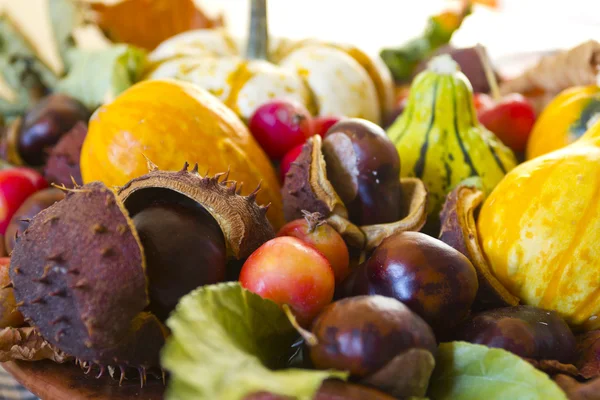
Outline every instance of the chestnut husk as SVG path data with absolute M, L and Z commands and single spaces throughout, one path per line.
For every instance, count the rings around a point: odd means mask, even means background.
M 11 263 L 11 274 L 18 308 L 49 344 L 88 370 L 98 366 L 100 376 L 106 371 L 113 375 L 115 371 L 121 371 L 120 377 L 124 378 L 126 367 L 138 368 L 142 385 L 145 380 L 147 368 L 159 367 L 159 351 L 169 330 L 148 310 L 149 302 L 145 253 L 135 226 L 126 207 L 144 207 L 143 196 L 131 196 L 135 193 L 147 195 L 147 200 L 166 191 L 185 196 L 196 202 L 212 215 L 221 227 L 230 257 L 241 258 L 250 254 L 265 241 L 274 237 L 274 232 L 265 215 L 268 207 L 256 205 L 255 198 L 259 188 L 246 197 L 238 194 L 235 182 L 227 180 L 226 172 L 212 177 L 199 175 L 197 167 L 189 171 L 187 162 L 181 171 L 160 171 L 149 161 L 150 172 L 113 191 L 98 181 L 66 190 L 66 198 L 37 214 L 17 242 Z M 89 282 L 105 282 L 98 286 Z
M 401 220 L 389 223 L 363 226 L 358 226 L 349 220 L 348 210 L 328 179 L 323 149 L 322 139 L 318 134 L 307 140 L 300 154 L 287 173 L 282 191 L 285 217 L 288 221 L 304 217 L 302 211 L 317 212 L 325 216 L 325 220 L 339 232 L 349 246 L 367 251 L 374 249 L 386 238 L 395 233 L 405 231 L 419 231 L 424 225 L 426 221 L 427 192 L 425 186 L 419 178 L 400 178 L 404 202 L 397 206 L 402 208 L 400 214 L 404 216 Z
M 441 228 L 439 239 L 462 253 L 471 261 L 477 273 L 479 288 L 472 309 L 476 311 L 517 305 L 521 301 L 507 290 L 493 274 L 479 241 L 475 218 L 475 213 L 484 200 L 484 193 L 473 185 L 464 183 L 459 185 L 449 193 L 440 214 Z

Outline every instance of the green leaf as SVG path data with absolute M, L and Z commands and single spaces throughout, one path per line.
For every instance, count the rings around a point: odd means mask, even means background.
M 35 49 L 28 39 L 20 30 L 18 26 L 7 14 L 0 15 L 0 71 L 5 85 L 11 94 L 10 98 L 0 98 L 0 112 L 6 117 L 12 117 L 25 111 L 47 88 L 51 87 L 56 83 L 58 78 L 48 66 L 41 61 Z
M 182 298 L 167 322 L 172 334 L 162 352 L 162 366 L 171 372 L 171 378 L 166 395 L 166 399 L 243 399 L 246 395 L 257 392 L 269 392 L 304 400 L 312 399 L 324 379 L 333 377 L 346 378 L 347 374 L 342 372 L 295 369 L 274 369 L 284 366 L 291 352 L 292 346 L 298 335 L 279 306 L 241 287 L 239 283 L 232 282 L 201 287 Z
M 48 3 L 50 23 L 57 48 L 65 69 L 68 67 L 67 62 L 67 56 L 70 50 L 76 46 L 72 35 L 76 27 L 82 24 L 83 20 L 83 14 L 81 2 L 74 0 L 53 0 Z
M 91 50 L 72 49 L 68 55 L 69 73 L 57 84 L 56 91 L 68 94 L 78 99 L 90 109 L 94 109 L 115 97 L 138 81 L 145 67 L 146 55 L 145 51 L 130 45 L 119 44 L 100 50 Z
M 438 350 L 435 369 L 430 384 L 428 396 L 433 400 L 477 400 L 481 399 L 490 400 L 519 399 L 524 400 L 567 400 L 566 394 L 548 376 L 514 354 L 504 350 L 465 342 L 450 342 L 441 344 Z

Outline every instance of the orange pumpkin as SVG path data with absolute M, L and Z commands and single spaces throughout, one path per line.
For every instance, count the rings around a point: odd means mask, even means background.
M 244 193 L 252 192 L 262 180 L 262 187 L 257 200 L 261 204 L 272 203 L 267 216 L 276 228 L 282 225 L 283 219 L 279 184 L 274 170 L 269 160 L 241 120 L 215 97 L 196 85 L 174 80 L 155 80 L 138 83 L 124 92 L 113 101 L 99 108 L 90 119 L 89 131 L 84 143 L 81 156 L 81 170 L 84 183 L 99 180 L 110 186 L 119 186 L 134 178 L 148 172 L 146 157 L 163 170 L 179 170 L 185 162 L 198 163 L 200 174 L 209 170 L 214 173 L 232 170 L 229 179 L 244 183 Z

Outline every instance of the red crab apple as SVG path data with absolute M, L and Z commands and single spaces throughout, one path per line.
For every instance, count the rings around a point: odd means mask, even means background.
M 320 116 L 313 119 L 313 123 L 312 134 L 315 135 L 319 135 L 322 137 L 324 137 L 328 130 L 343 118 L 336 116 Z
M 28 197 L 39 190 L 48 187 L 47 183 L 41 175 L 36 171 L 32 169 L 23 167 L 0 170 L 0 234 L 4 235 L 13 215 Z
M 292 163 L 297 159 L 300 154 L 302 150 L 303 144 L 300 144 L 287 152 L 281 160 L 279 167 L 280 173 L 280 179 L 283 184 L 286 175 L 290 168 Z
M 299 103 L 287 100 L 273 100 L 262 105 L 257 109 L 251 117 L 248 124 L 251 133 L 270 158 L 274 160 L 279 160 L 289 151 L 293 148 L 305 142 L 306 139 L 312 135 L 312 117 L 305 107 Z
M 250 255 L 242 267 L 239 279 L 242 286 L 264 298 L 269 299 L 280 305 L 288 304 L 301 326 L 308 326 L 324 307 L 330 303 L 333 297 L 335 282 L 334 273 L 326 257 L 311 246 L 297 238 L 285 236 L 275 238 L 267 242 Z
M 341 236 L 332 226 L 321 220 L 321 216 L 317 213 L 312 214 L 306 213 L 304 218 L 299 219 L 289 222 L 280 229 L 278 236 L 292 236 L 297 238 L 308 244 L 318 250 L 328 259 L 335 276 L 336 283 L 340 282 L 349 274 L 349 252 L 345 242 Z
M 484 126 L 492 132 L 506 145 L 514 151 L 521 154 L 525 149 L 527 142 L 536 119 L 535 110 L 528 100 L 521 94 L 514 93 L 503 97 L 496 101 L 493 100 L 491 104 L 482 104 L 478 112 L 478 119 Z

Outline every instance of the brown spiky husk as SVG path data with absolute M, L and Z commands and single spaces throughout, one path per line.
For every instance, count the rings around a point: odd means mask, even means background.
M 62 351 L 81 360 L 107 365 L 116 363 L 115 358 L 122 364 L 136 366 L 158 365 L 158 353 L 164 341 L 165 333 L 164 327 L 154 316 L 141 314 L 148 304 L 147 284 L 144 254 L 131 220 L 114 193 L 101 183 L 96 182 L 68 191 L 65 198 L 39 213 L 17 241 L 11 259 L 10 272 L 19 311 L 37 328 L 46 340 Z
M 357 226 L 348 219 L 348 212 L 346 207 L 328 179 L 326 164 L 322 148 L 322 138 L 316 134 L 305 143 L 299 156 L 292 164 L 286 176 L 282 192 L 284 204 L 284 214 L 287 221 L 303 218 L 305 212 L 317 212 L 324 216 L 327 222 L 339 232 L 349 246 L 369 251 L 375 248 L 387 237 L 395 233 L 406 231 L 419 231 L 426 222 L 427 191 L 422 181 L 416 178 L 401 178 L 400 181 L 404 195 L 404 203 L 397 206 L 401 208 L 402 219 L 391 223 L 362 226 Z
M 238 259 L 246 258 L 255 250 L 275 235 L 272 227 L 265 216 L 269 206 L 261 206 L 256 203 L 256 195 L 260 187 L 247 196 L 238 195 L 239 186 L 236 182 L 227 180 L 229 173 L 221 173 L 211 176 L 198 174 L 197 165 L 190 171 L 187 162 L 181 171 L 161 171 L 148 160 L 149 173 L 129 182 L 118 191 L 119 198 L 129 211 L 137 207 L 133 204 L 136 197 L 143 197 L 145 202 L 150 201 L 154 194 L 160 199 L 160 193 L 156 189 L 166 189 L 187 197 L 195 201 L 205 208 L 217 222 L 223 233 L 226 242 L 228 254 Z M 143 190 L 143 196 L 132 196 Z

